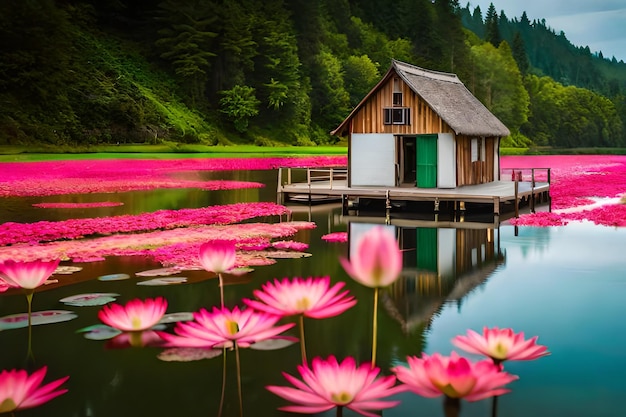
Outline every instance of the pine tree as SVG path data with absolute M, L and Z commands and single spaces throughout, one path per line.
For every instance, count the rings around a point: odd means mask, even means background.
M 181 1 L 167 0 L 159 4 L 163 26 L 159 33 L 161 37 L 156 43 L 162 50 L 161 57 L 171 62 L 175 73 L 182 79 L 190 98 L 190 103 L 195 106 L 199 103 L 204 96 L 208 72 L 211 65 L 210 59 L 216 55 L 212 50 L 211 40 L 216 37 L 217 33 L 211 31 L 211 25 L 216 21 L 216 16 L 213 12 L 214 6 L 209 2 L 198 0 L 189 0 Z
M 522 75 L 524 75 L 529 71 L 530 65 L 523 40 L 520 34 L 520 32 L 516 32 L 513 39 L 512 49 L 512 53 L 515 60 Z
M 486 32 L 485 36 L 485 40 L 489 42 L 496 47 L 499 45 L 502 40 L 499 27 L 499 21 L 498 14 L 493 3 L 490 3 L 485 20 Z

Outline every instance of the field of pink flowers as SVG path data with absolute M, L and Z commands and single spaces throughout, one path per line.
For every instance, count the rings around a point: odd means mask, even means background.
M 238 242 L 237 266 L 242 267 L 272 264 L 275 258 L 303 256 L 308 244 L 287 240 L 300 230 L 316 227 L 312 222 L 251 223 L 239 224 L 244 221 L 289 215 L 289 209 L 273 203 L 253 202 L 189 209 L 167 210 L 131 215 L 69 219 L 60 221 L 42 221 L 30 223 L 7 222 L 0 225 L 0 260 L 62 259 L 77 262 L 101 261 L 107 256 L 145 256 L 168 266 L 176 266 L 182 269 L 191 269 L 199 267 L 195 254 L 200 243 L 208 239 L 230 239 Z M 266 170 L 284 166 L 295 167 L 336 167 L 345 165 L 346 157 L 293 157 L 295 158 L 137 160 L 133 161 L 121 160 L 56 161 L 0 164 L 0 197 L 49 196 L 70 194 L 111 193 L 162 188 L 196 188 L 208 190 L 219 190 L 264 187 L 263 183 L 234 181 L 191 181 L 176 177 L 205 171 L 242 170 Z M 34 203 L 35 207 L 61 210 L 79 208 L 111 207 L 121 203 L 104 201 L 92 203 L 72 203 L 50 202 Z
M 281 167 L 331 167 L 346 166 L 346 156 L 317 156 L 313 157 L 245 158 L 183 159 L 161 160 L 79 160 L 32 162 L 12 162 L 0 164 L 0 197 L 17 196 L 43 196 L 69 194 L 100 193 L 109 193 L 160 188 L 197 188 L 211 190 L 263 187 L 261 183 L 230 181 L 194 181 L 178 179 L 176 174 L 207 171 L 246 170 L 266 170 Z
M 590 155 L 573 155 L 571 156 L 506 156 L 501 158 L 501 166 L 504 172 L 513 168 L 551 168 L 551 184 L 550 193 L 552 200 L 552 212 L 540 212 L 520 216 L 520 218 L 511 220 L 511 224 L 531 226 L 561 226 L 573 221 L 590 221 L 600 225 L 624 227 L 626 223 L 626 156 Z
M 307 245 L 287 240 L 272 248 L 271 238 L 287 238 L 302 228 L 315 227 L 301 223 L 280 225 L 260 224 L 247 230 L 237 223 L 266 216 L 282 216 L 290 213 L 286 207 L 270 203 L 243 203 L 194 209 L 164 210 L 133 215 L 34 222 L 29 224 L 8 222 L 0 225 L 0 259 L 28 259 L 45 256 L 84 261 L 99 260 L 108 255 L 148 255 L 166 265 L 197 266 L 183 255 L 201 240 L 202 234 L 217 237 L 236 236 L 241 248 L 239 262 L 241 266 L 271 262 L 263 251 L 251 256 L 250 247 L 258 250 L 303 251 Z M 0 164 L 0 197 L 41 196 L 88 193 L 108 193 L 159 188 L 233 189 L 264 186 L 260 183 L 233 181 L 191 181 L 176 179 L 181 173 L 222 170 L 265 170 L 285 166 L 297 167 L 346 166 L 346 156 L 281 158 L 146 160 L 104 160 L 9 163 Z M 585 220 L 608 226 L 626 226 L 626 205 L 623 197 L 626 190 L 626 156 L 506 156 L 501 159 L 504 179 L 510 169 L 551 168 L 552 212 L 539 212 L 511 220 L 511 224 L 531 226 L 560 226 L 572 221 Z M 98 207 L 116 204 L 112 202 L 82 203 L 35 203 L 34 206 L 61 209 Z M 325 241 L 345 241 L 344 234 L 324 237 Z

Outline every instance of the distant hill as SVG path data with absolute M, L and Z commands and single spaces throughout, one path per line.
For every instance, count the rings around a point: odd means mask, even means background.
M 334 144 L 342 139 L 329 134 L 375 85 L 394 59 L 434 70 L 455 73 L 478 98 L 514 133 L 503 142 L 506 147 L 617 147 L 626 145 L 626 64 L 591 54 L 588 48 L 575 47 L 562 33 L 556 34 L 543 20 L 530 22 L 525 15 L 512 19 L 491 9 L 483 12 L 459 6 L 458 0 L 128 0 L 23 1 L 5 0 L 0 1 L 0 145 L 48 145 L 53 148 L 79 150 L 99 144 L 196 144 L 205 146 L 251 144 L 260 146 Z
M 586 88 L 610 97 L 617 95 L 621 91 L 626 91 L 626 63 L 622 60 L 618 61 L 613 57 L 609 58 L 591 53 L 590 48 L 573 45 L 562 31 L 558 32 L 546 25 L 545 19 L 530 21 L 525 12 L 520 17 L 508 18 L 502 11 L 497 17 L 498 29 L 502 39 L 513 45 L 516 33 L 520 35 L 524 45 L 530 65 L 530 71 L 538 75 L 547 75 L 562 84 Z M 470 8 L 469 3 L 464 7 L 459 9 L 462 22 L 465 27 L 484 39 L 487 31 L 486 17 L 488 10 L 483 11 L 478 7 Z

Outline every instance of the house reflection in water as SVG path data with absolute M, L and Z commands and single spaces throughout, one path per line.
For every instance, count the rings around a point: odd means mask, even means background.
M 496 223 L 488 226 L 483 223 L 457 223 L 452 227 L 433 227 L 437 223 L 431 222 L 432 226 L 416 226 L 389 224 L 383 226 L 396 236 L 403 253 L 403 269 L 401 277 L 383 293 L 381 300 L 388 313 L 401 324 L 404 334 L 413 334 L 429 327 L 431 322 L 445 304 L 455 303 L 460 306 L 464 297 L 485 282 L 498 266 L 504 264 L 505 258 L 499 243 L 499 228 Z M 349 228 L 351 253 L 358 236 L 377 225 L 372 223 L 357 223 L 351 222 Z

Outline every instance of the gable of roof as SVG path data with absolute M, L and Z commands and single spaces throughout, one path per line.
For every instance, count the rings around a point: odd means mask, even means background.
M 398 61 L 393 60 L 390 68 L 381 80 L 355 108 L 345 120 L 330 134 L 335 134 L 342 131 L 353 116 L 363 105 L 371 95 L 381 88 L 394 73 L 401 77 L 407 85 L 432 108 L 439 117 L 453 129 L 457 135 L 480 136 L 492 137 L 496 136 L 501 137 L 510 135 L 509 129 L 478 100 L 464 85 L 455 74 L 433 71 Z

